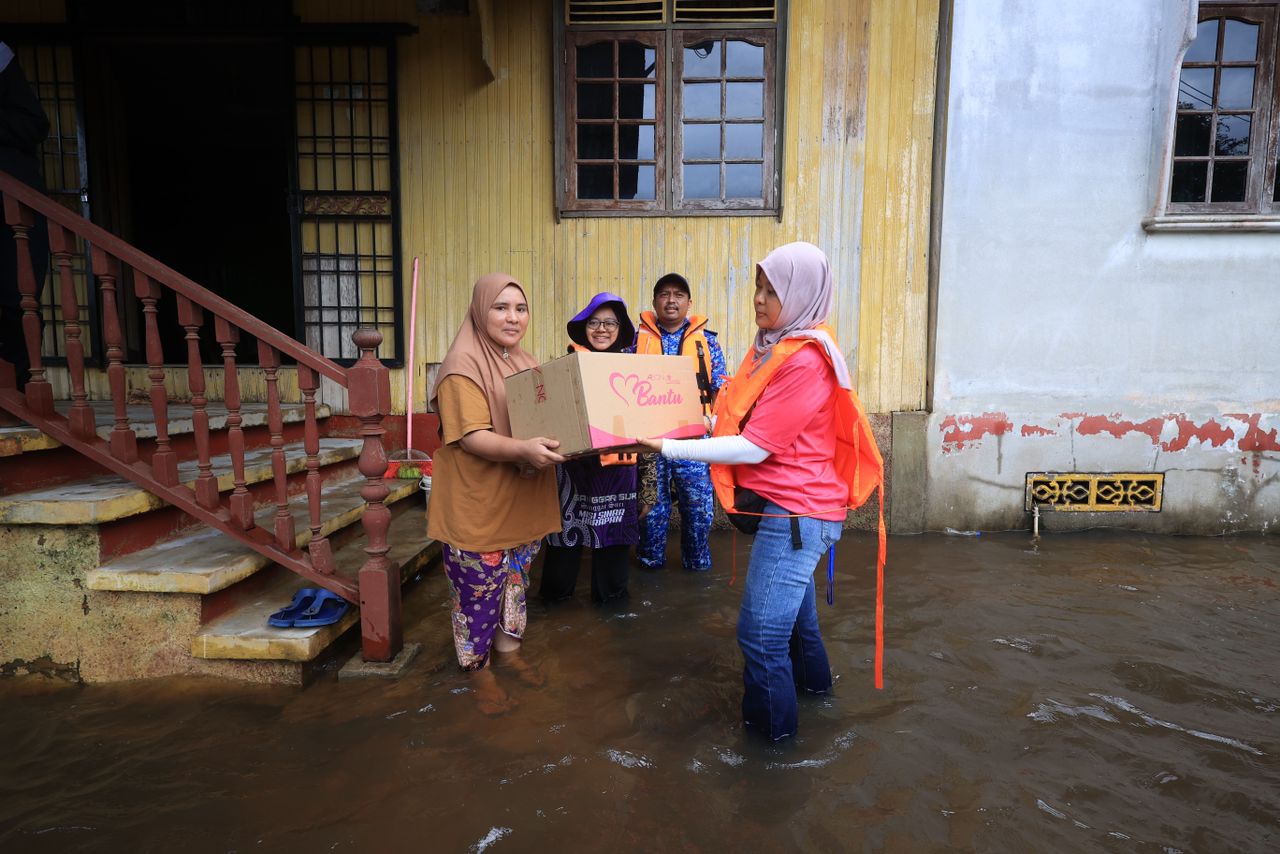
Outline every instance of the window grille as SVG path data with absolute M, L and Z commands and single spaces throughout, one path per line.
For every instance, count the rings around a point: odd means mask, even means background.
M 777 4 L 771 0 L 674 0 L 673 20 L 678 23 L 734 23 L 775 21 L 777 17 Z
M 396 186 L 391 47 L 378 45 L 308 45 L 295 48 L 295 73 L 297 205 L 295 215 L 299 265 L 299 324 L 305 344 L 331 358 L 350 361 L 359 357 L 351 336 L 361 325 L 377 328 L 383 336 L 379 357 L 398 360 L 400 308 L 395 198 Z
M 49 134 L 40 149 L 40 166 L 48 194 L 55 200 L 76 214 L 89 216 L 87 197 L 84 190 L 87 180 L 82 152 L 82 135 L 71 46 L 44 44 L 18 46 L 15 52 L 24 73 L 40 101 L 50 124 Z M 44 322 L 41 354 L 56 363 L 65 357 L 62 313 L 60 306 L 60 283 L 51 257 L 41 297 L 41 310 Z M 90 285 L 86 246 L 77 234 L 75 251 L 71 257 L 82 339 L 87 355 L 96 354 L 97 331 L 91 318 L 96 316 L 96 295 Z
M 573 25 L 596 24 L 615 25 L 658 24 L 665 20 L 666 0 L 569 0 L 566 7 L 566 23 Z

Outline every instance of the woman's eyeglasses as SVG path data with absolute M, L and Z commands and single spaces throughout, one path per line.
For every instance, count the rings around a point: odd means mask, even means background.
M 620 325 L 617 320 L 588 319 L 585 324 L 586 329 L 591 330 L 603 329 L 609 331 L 614 331 L 618 329 Z

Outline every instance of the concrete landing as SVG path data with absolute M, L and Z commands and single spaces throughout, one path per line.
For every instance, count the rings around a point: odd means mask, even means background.
M 86 573 L 86 586 L 93 590 L 208 594 L 225 588 L 251 575 L 271 563 L 270 559 L 213 528 L 201 526 L 182 536 L 125 556 Z M 367 482 L 361 475 L 326 485 L 321 494 L 322 535 L 327 536 L 359 521 L 365 505 L 359 489 Z M 290 500 L 290 510 L 294 521 L 297 546 L 304 546 L 311 538 L 307 497 L 304 492 Z M 404 480 L 386 480 L 390 490 L 386 503 L 392 504 L 415 494 L 417 483 Z M 257 524 L 265 530 L 272 531 L 276 508 L 272 505 L 256 513 Z
M 409 665 L 421 650 L 422 645 L 418 643 L 406 643 L 398 654 L 391 662 L 366 662 L 361 653 L 357 653 L 338 671 L 338 681 L 368 678 L 399 678 L 407 669 Z
M 295 591 L 309 585 L 297 576 L 288 575 L 223 616 L 202 627 L 193 638 L 192 655 L 203 659 L 254 659 L 302 662 L 311 660 L 359 620 L 358 609 L 352 607 L 339 622 L 328 626 L 305 628 L 278 628 L 267 625 L 268 616 L 292 602 Z
M 265 659 L 301 662 L 313 659 L 344 632 L 358 622 L 358 609 L 353 608 L 335 625 L 313 628 L 278 628 L 267 625 L 267 617 L 289 604 L 297 590 L 312 585 L 300 577 L 289 575 L 201 628 L 193 639 L 192 655 L 204 659 Z M 389 534 L 392 545 L 387 557 L 400 568 L 402 581 L 418 571 L 441 552 L 439 543 L 426 537 L 425 516 L 416 505 L 406 508 L 393 519 Z M 360 538 L 334 553 L 340 575 L 353 577 L 367 558 L 364 539 Z

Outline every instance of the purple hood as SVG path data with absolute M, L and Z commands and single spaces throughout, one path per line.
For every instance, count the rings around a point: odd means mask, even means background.
M 612 307 L 618 318 L 620 326 L 617 339 L 607 352 L 618 352 L 632 345 L 635 339 L 635 328 L 629 316 L 625 301 L 618 295 L 608 292 L 602 292 L 595 295 L 585 307 L 568 321 L 566 327 L 569 338 L 575 343 L 585 347 L 591 348 L 586 335 L 585 323 L 595 311 L 606 305 Z

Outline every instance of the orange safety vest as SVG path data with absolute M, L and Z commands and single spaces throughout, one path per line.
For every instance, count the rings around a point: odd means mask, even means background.
M 841 389 L 837 392 L 835 469 L 848 488 L 847 510 L 856 509 L 867 501 L 874 489 L 879 489 L 879 504 L 876 616 L 875 688 L 883 688 L 883 639 L 884 571 L 887 544 L 884 520 L 884 469 L 883 460 L 861 402 L 854 391 Z M 806 345 L 814 344 L 830 363 L 830 356 L 820 342 L 805 338 L 791 338 L 778 342 L 764 360 L 757 361 L 753 349 L 749 349 L 738 371 L 720 391 L 715 402 L 716 419 L 712 436 L 740 435 L 742 423 L 775 373 L 789 357 Z M 734 509 L 735 475 L 736 465 L 712 464 L 710 468 L 711 479 L 718 499 L 726 510 Z M 835 339 L 833 331 L 824 324 L 817 327 Z
M 601 466 L 628 465 L 635 465 L 637 461 L 637 455 L 634 453 L 608 453 L 598 455 Z M 599 352 L 587 347 L 580 345 L 575 342 L 571 342 L 568 347 L 568 353 L 579 352 Z
M 708 383 L 715 379 L 709 374 L 713 369 L 710 352 L 710 346 L 705 334 L 708 318 L 698 315 L 688 315 L 689 325 L 684 329 L 678 349 L 678 354 L 689 356 L 693 361 L 695 373 L 705 367 Z M 637 331 L 636 354 L 662 355 L 662 330 L 653 311 L 645 311 L 640 314 L 640 323 Z M 702 350 L 705 354 L 705 366 L 699 364 L 697 342 L 701 342 Z M 704 410 L 704 415 L 711 414 Z

